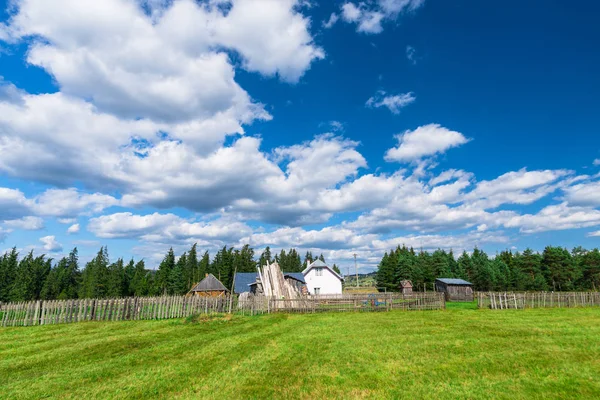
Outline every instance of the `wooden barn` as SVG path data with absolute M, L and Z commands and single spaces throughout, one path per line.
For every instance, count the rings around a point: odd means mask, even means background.
M 445 297 L 446 301 L 467 301 L 471 302 L 474 298 L 474 294 L 473 289 L 471 283 L 462 279 L 446 278 L 439 278 L 435 280 L 435 287 L 437 292 L 441 292 L 445 293 Z
M 412 292 L 413 286 L 411 281 L 407 280 L 403 280 L 402 282 L 401 280 L 399 287 L 402 293 L 403 294 L 407 295 L 408 294 L 412 294 Z
M 188 296 L 209 297 L 219 297 L 224 296 L 230 291 L 212 274 L 207 274 L 203 280 L 197 284 L 188 292 Z

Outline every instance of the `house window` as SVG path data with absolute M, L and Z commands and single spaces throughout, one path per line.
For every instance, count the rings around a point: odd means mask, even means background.
M 316 268 L 315 271 L 315 276 L 323 276 L 323 268 Z
M 315 287 L 314 289 L 314 293 L 315 295 L 319 295 L 320 293 L 321 288 L 319 288 Z

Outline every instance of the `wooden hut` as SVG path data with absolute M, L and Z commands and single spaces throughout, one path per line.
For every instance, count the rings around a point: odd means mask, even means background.
M 189 296 L 208 297 L 220 297 L 225 295 L 230 291 L 212 274 L 207 274 L 205 278 L 200 282 L 193 287 L 188 294 Z
M 435 280 L 435 287 L 437 292 L 441 292 L 445 293 L 445 297 L 446 301 L 467 301 L 471 302 L 474 298 L 474 294 L 471 283 L 462 279 L 444 278 L 439 278 Z
M 403 294 L 407 295 L 412 294 L 412 290 L 413 286 L 411 281 L 408 280 L 404 280 L 400 282 L 400 287 L 402 294 Z

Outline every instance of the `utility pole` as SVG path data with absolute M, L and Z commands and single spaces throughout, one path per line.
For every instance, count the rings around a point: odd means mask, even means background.
M 359 287 L 359 283 L 357 267 L 357 263 L 356 259 L 357 255 L 356 253 L 353 254 L 355 263 L 356 283 L 356 287 L 358 288 Z

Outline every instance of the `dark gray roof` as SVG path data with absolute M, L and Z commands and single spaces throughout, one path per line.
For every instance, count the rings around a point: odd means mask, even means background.
M 250 291 L 250 285 L 255 282 L 258 278 L 258 272 L 253 272 L 249 273 L 235 273 L 234 293 L 242 293 Z M 283 272 L 284 276 L 289 276 L 300 281 L 301 282 L 306 284 L 303 273 L 289 273 Z
M 473 284 L 463 279 L 451 278 L 437 278 L 436 280 L 446 284 L 453 285 L 471 285 Z
M 209 274 L 191 290 L 194 292 L 217 291 L 228 291 L 226 287 L 212 274 Z

